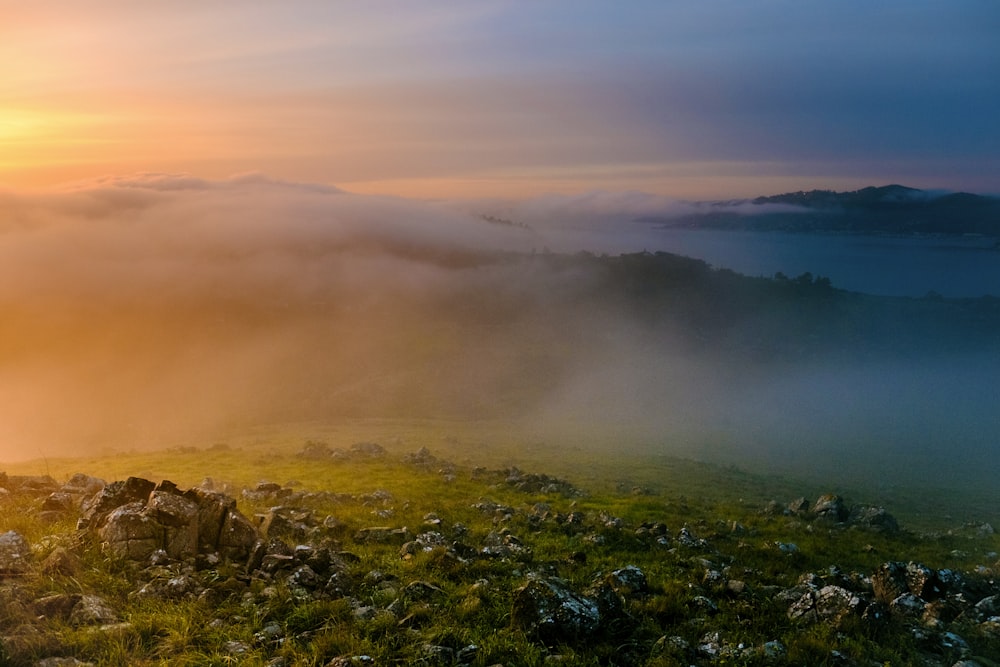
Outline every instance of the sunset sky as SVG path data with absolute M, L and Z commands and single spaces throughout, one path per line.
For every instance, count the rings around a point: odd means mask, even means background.
M 680 198 L 738 197 L 817 187 L 845 189 L 896 182 L 918 187 L 1000 192 L 1000 7 L 995 0 L 844 2 L 701 0 L 696 1 L 400 2 L 127 2 L 123 0 L 28 2 L 0 0 L 0 187 L 46 187 L 113 175 L 160 172 L 215 179 L 253 171 L 278 179 L 335 185 L 350 191 L 433 198 L 526 197 L 547 193 L 637 190 Z

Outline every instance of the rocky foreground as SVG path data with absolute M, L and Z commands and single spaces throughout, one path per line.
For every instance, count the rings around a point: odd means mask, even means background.
M 324 665 L 328 667 L 374 664 L 470 665 L 569 664 L 648 665 L 797 664 L 882 665 L 887 654 L 917 665 L 995 666 L 1000 646 L 1000 586 L 996 552 L 982 552 L 980 562 L 965 569 L 944 568 L 893 552 L 865 572 L 834 563 L 803 569 L 823 559 L 823 542 L 860 544 L 869 558 L 883 555 L 869 540 L 902 548 L 917 543 L 883 507 L 849 505 L 836 494 L 755 508 L 752 520 L 692 516 L 689 524 L 669 526 L 652 514 L 645 520 L 624 519 L 585 501 L 587 495 L 566 480 L 516 470 L 462 470 L 423 449 L 398 461 L 419 476 L 450 484 L 460 476 L 475 482 L 483 495 L 420 510 L 420 526 L 395 523 L 407 503 L 387 489 L 352 495 L 261 481 L 254 488 L 230 489 L 209 479 L 192 488 L 134 477 L 110 483 L 81 473 L 61 484 L 48 477 L 0 476 L 0 494 L 7 513 L 25 511 L 52 528 L 76 526 L 32 541 L 13 529 L 0 535 L 1 664 L 41 666 L 113 664 L 100 645 L 145 635 L 142 610 L 183 603 L 218 612 L 203 630 L 216 638 L 202 664 Z M 364 442 L 344 452 L 311 442 L 299 454 L 305 460 L 332 466 L 387 456 L 380 446 Z M 174 663 L 164 648 L 161 634 L 136 642 L 135 664 L 199 664 L 189 657 Z M 334 625 L 363 637 L 381 652 L 339 652 L 352 643 L 323 640 Z M 306 624 L 289 619 L 318 602 L 339 604 L 335 612 Z M 964 527 L 972 548 L 993 543 L 991 526 Z M 103 567 L 118 585 L 110 592 L 89 586 L 94 569 Z M 770 539 L 778 532 L 810 542 Z

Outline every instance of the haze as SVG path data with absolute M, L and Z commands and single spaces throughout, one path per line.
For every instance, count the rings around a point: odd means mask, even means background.
M 772 468 L 794 467 L 879 477 L 888 466 L 920 481 L 940 479 L 942 470 L 984 478 L 996 472 L 995 351 L 952 336 L 946 351 L 929 342 L 911 354 L 765 361 L 737 355 L 753 327 L 725 329 L 732 346 L 706 349 L 690 322 L 663 320 L 618 297 L 596 255 L 659 250 L 656 230 L 634 220 L 690 212 L 692 200 L 743 197 L 815 188 L 847 189 L 894 182 L 931 189 L 996 192 L 1000 177 L 999 8 L 992 2 L 842 4 L 636 2 L 627 9 L 592 2 L 239 3 L 20 3 L 0 2 L 0 309 L 0 461 L 208 440 L 262 424 L 375 416 L 512 421 L 548 434 L 584 433 L 613 444 Z

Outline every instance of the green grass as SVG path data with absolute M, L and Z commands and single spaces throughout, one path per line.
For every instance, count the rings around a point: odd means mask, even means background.
M 244 578 L 237 563 L 189 573 L 200 582 L 236 582 L 210 598 L 159 599 L 136 596 L 137 566 L 108 558 L 96 543 L 79 550 L 81 565 L 72 575 L 32 574 L 0 582 L 2 618 L 7 655 L 0 664 L 27 665 L 46 655 L 70 655 L 102 665 L 269 665 L 281 657 L 286 665 L 321 666 L 340 655 L 370 655 L 379 664 L 416 664 L 427 658 L 425 646 L 479 647 L 470 665 L 541 665 L 557 654 L 566 665 L 771 664 L 832 665 L 832 649 L 864 664 L 913 664 L 922 649 L 905 628 L 890 626 L 876 633 L 860 625 L 802 627 L 790 621 L 773 591 L 793 586 L 803 573 L 826 573 L 831 566 L 866 575 L 888 560 L 921 561 L 932 567 L 964 570 L 993 565 L 984 555 L 1000 549 L 998 537 L 955 530 L 969 513 L 968 499 L 953 494 L 950 507 L 906 488 L 876 501 L 898 498 L 904 505 L 887 507 L 908 530 L 892 536 L 760 512 L 766 502 L 838 491 L 854 502 L 872 502 L 863 489 L 825 488 L 815 483 L 659 456 L 609 456 L 590 442 L 542 442 L 529 433 L 500 423 L 368 421 L 329 425 L 310 424 L 260 430 L 219 442 L 182 444 L 159 452 L 114 452 L 106 455 L 11 464 L 7 474 L 49 474 L 60 481 L 79 471 L 113 480 L 135 475 L 192 487 L 208 476 L 231 489 L 244 515 L 264 513 L 273 501 L 250 502 L 238 492 L 265 479 L 304 490 L 360 495 L 386 489 L 392 499 L 374 503 L 317 499 L 303 503 L 319 519 L 335 516 L 337 525 L 323 530 L 322 539 L 360 557 L 347 573 L 354 582 L 353 601 L 335 596 L 301 595 L 279 579 L 269 582 Z M 650 591 L 625 600 L 628 623 L 579 640 L 549 645 L 511 625 L 513 595 L 529 572 L 555 573 L 581 592 L 599 575 L 630 564 L 644 570 Z M 468 527 L 462 542 L 479 547 L 490 533 L 507 529 L 531 552 L 509 560 L 457 559 L 444 547 L 402 558 L 398 546 L 355 544 L 353 533 L 371 525 L 406 526 L 421 533 L 427 512 L 437 513 L 449 535 L 457 522 Z M 54 593 L 102 595 L 126 624 L 106 632 L 62 621 L 38 622 L 29 601 Z M 78 544 L 72 519 L 45 525 L 36 518 L 40 500 L 13 496 L 0 501 L 0 531 L 17 530 L 31 542 L 40 561 L 57 546 Z M 708 631 L 718 632 L 728 644 L 754 646 L 780 640 L 788 653 L 769 662 L 756 655 L 721 657 L 715 662 L 657 652 L 658 639 L 677 635 L 695 647 Z M 513 464 L 526 471 L 564 477 L 587 493 L 581 497 L 519 492 L 491 477 L 475 478 L 473 466 L 497 468 Z M 390 452 L 384 458 L 343 462 L 297 458 L 307 439 L 346 449 L 359 440 L 379 442 Z M 664 523 L 673 537 L 685 525 L 710 548 L 661 547 L 635 530 L 643 524 Z M 454 479 L 400 462 L 401 457 L 424 446 L 456 466 Z M 518 510 L 509 520 L 501 520 L 472 506 L 485 498 Z M 586 517 L 583 528 L 533 517 L 545 508 L 560 515 L 579 512 Z M 998 641 L 964 630 L 975 654 L 998 655 Z M 405 600 L 402 588 L 420 580 L 439 589 L 427 599 Z M 705 578 L 708 569 L 747 584 L 739 595 Z M 920 519 L 922 503 L 934 503 L 938 513 L 913 525 L 903 509 Z M 709 615 L 696 596 L 710 597 L 719 610 Z M 774 545 L 795 542 L 798 552 L 784 555 Z M 184 566 L 172 563 L 164 576 L 178 574 Z M 379 582 L 369 575 L 374 569 L 387 575 Z M 373 608 L 369 614 L 354 613 L 357 605 Z M 616 517 L 624 528 L 603 526 Z M 33 633 L 18 635 L 16 628 L 33 628 Z

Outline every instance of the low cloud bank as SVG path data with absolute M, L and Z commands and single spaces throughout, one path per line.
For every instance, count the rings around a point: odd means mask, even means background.
M 82 183 L 60 192 L 0 192 L 0 307 L 6 315 L 0 335 L 0 460 L 204 441 L 259 424 L 365 416 L 511 419 L 534 424 L 540 433 L 585 433 L 623 448 L 626 442 L 655 451 L 724 459 L 751 468 L 850 470 L 891 476 L 893 462 L 912 479 L 937 479 L 942 469 L 994 474 L 992 450 L 1000 432 L 990 401 L 994 376 L 973 351 L 904 363 L 803 357 L 807 362 L 760 362 L 740 357 L 752 325 L 715 321 L 713 301 L 688 304 L 692 318 L 682 321 L 645 311 L 632 275 L 614 284 L 606 262 L 563 259 L 543 251 L 610 253 L 655 249 L 655 230 L 633 221 L 642 215 L 684 213 L 687 204 L 636 193 L 544 198 L 515 205 L 481 201 L 474 206 L 354 195 L 326 186 L 279 182 L 256 174 L 217 181 L 174 175 L 143 175 Z M 714 347 L 703 345 L 700 327 L 730 327 Z M 783 315 L 792 332 L 802 314 L 792 310 Z

